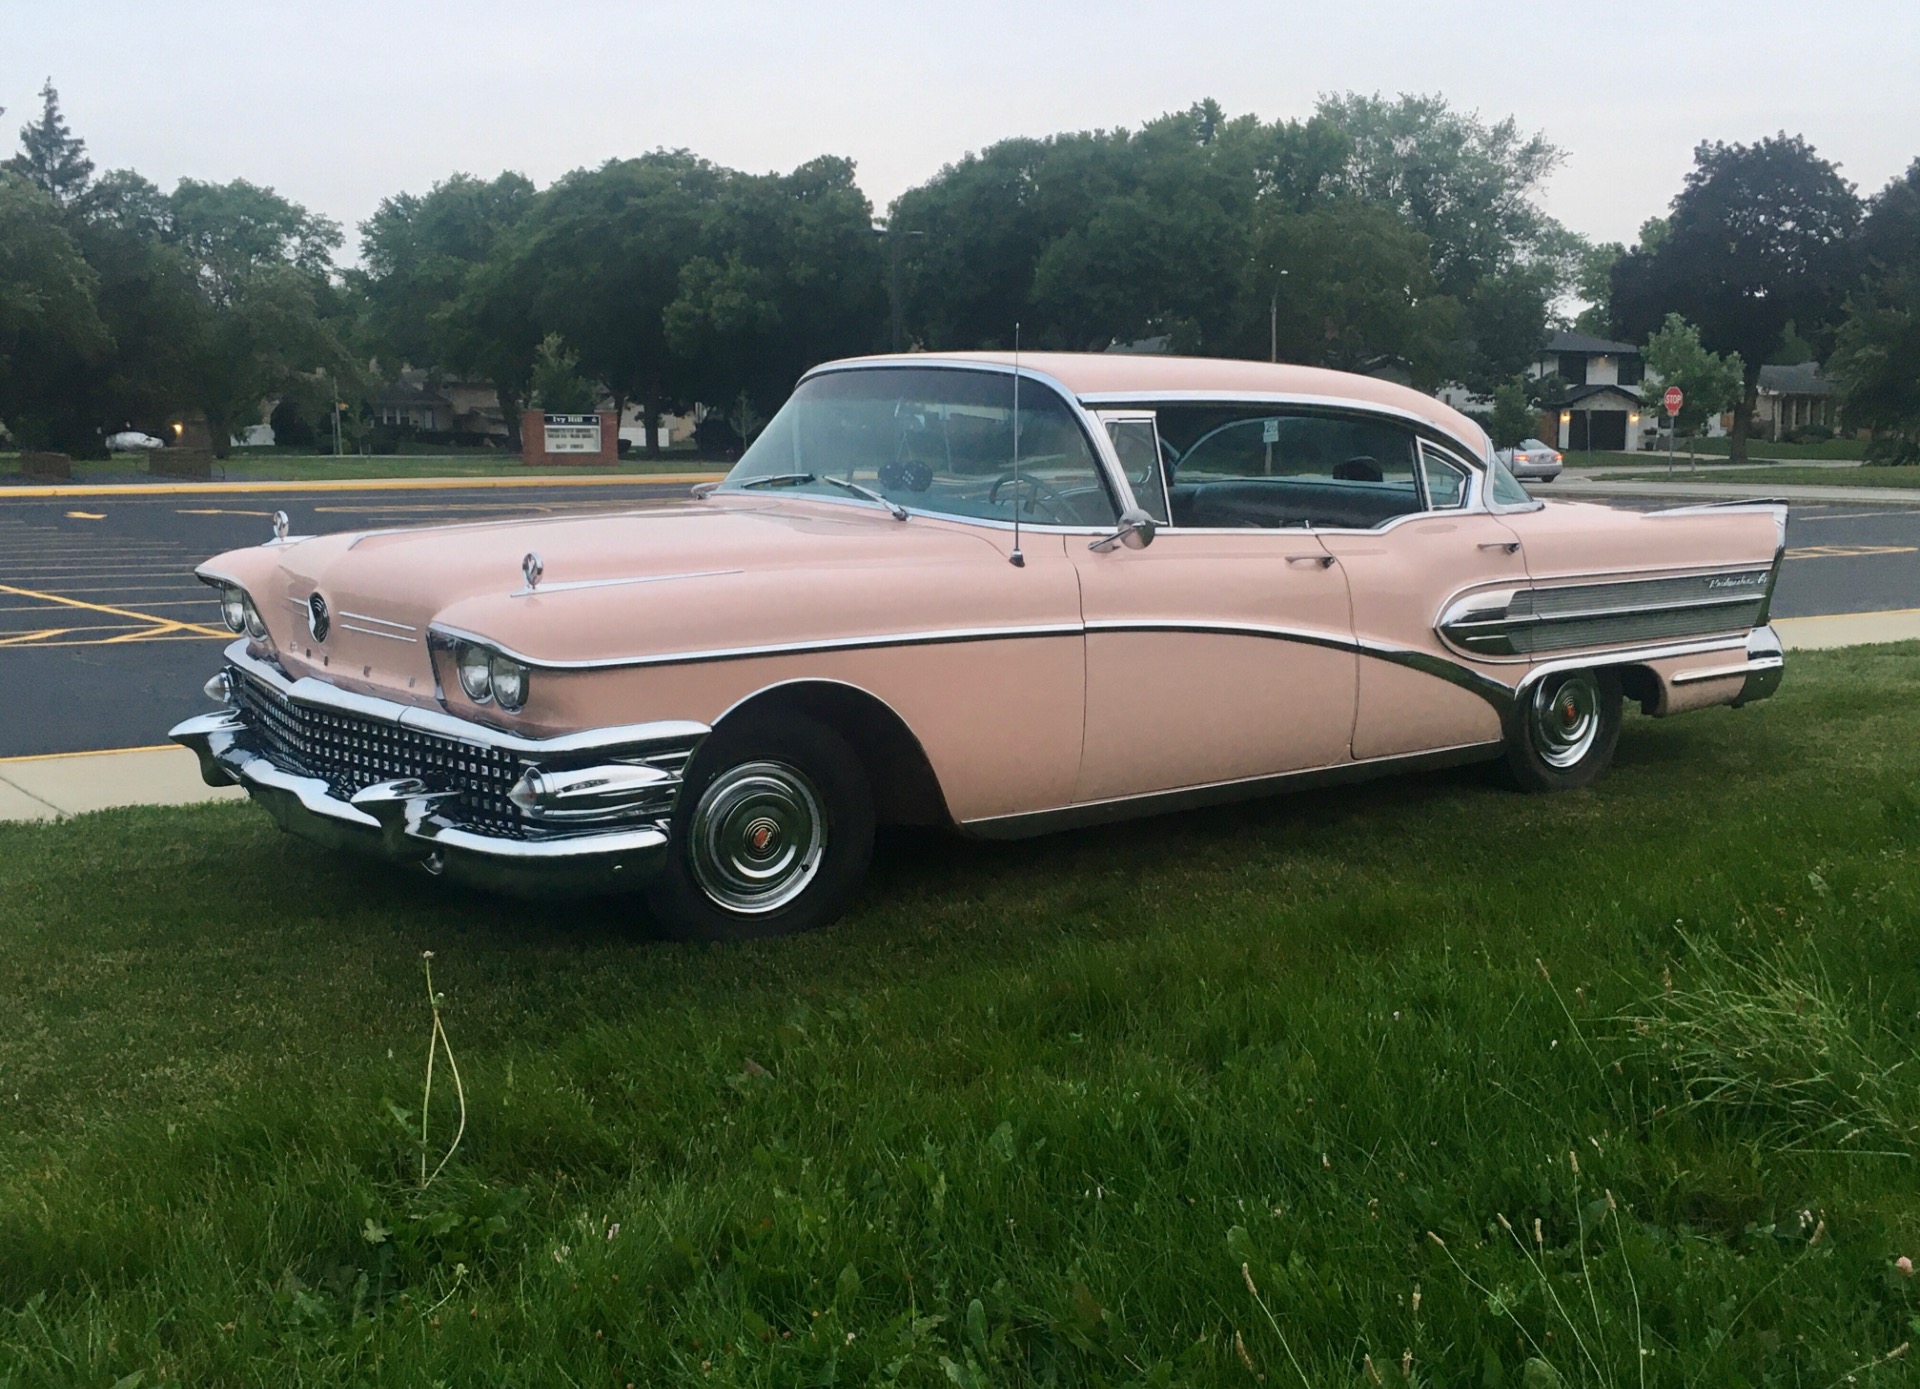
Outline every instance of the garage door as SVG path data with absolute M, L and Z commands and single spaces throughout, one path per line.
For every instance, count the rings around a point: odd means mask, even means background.
M 1624 450 L 1626 446 L 1628 417 L 1626 411 L 1594 411 L 1589 413 L 1589 448 L 1599 450 Z

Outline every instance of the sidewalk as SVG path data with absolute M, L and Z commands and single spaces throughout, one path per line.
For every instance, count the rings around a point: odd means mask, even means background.
M 136 805 L 175 805 L 214 800 L 245 799 L 239 787 L 209 788 L 201 781 L 196 755 L 181 746 L 167 746 L 0 760 L 0 820 L 48 820 L 114 807 Z
M 238 787 L 210 788 L 201 783 L 196 756 L 183 747 L 164 746 L 8 759 L 0 759 L 0 821 L 46 821 L 113 807 L 137 805 L 178 805 L 245 798 Z M 1813 650 L 1920 639 L 1920 608 L 1882 612 L 1776 619 L 1772 625 L 1788 650 Z

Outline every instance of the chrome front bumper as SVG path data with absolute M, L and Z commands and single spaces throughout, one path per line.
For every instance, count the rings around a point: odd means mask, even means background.
M 629 890 L 663 866 L 680 772 L 708 729 L 684 721 L 629 725 L 543 739 L 525 738 L 427 709 L 356 695 L 313 679 L 290 680 L 276 668 L 247 654 L 244 640 L 226 651 L 230 672 L 265 690 L 295 715 L 326 721 L 334 776 L 320 775 L 288 749 L 286 734 L 267 728 L 234 703 L 177 725 L 168 736 L 197 753 L 203 778 L 211 786 L 239 784 L 287 831 L 325 846 L 369 852 L 471 885 L 523 895 L 553 896 Z M 471 813 L 469 799 L 443 769 L 448 747 L 515 767 L 513 824 Z M 342 760 L 392 768 L 390 750 L 384 760 L 355 753 L 343 727 L 375 730 L 382 740 L 430 742 L 441 756 L 422 756 L 417 774 L 376 780 L 341 772 Z

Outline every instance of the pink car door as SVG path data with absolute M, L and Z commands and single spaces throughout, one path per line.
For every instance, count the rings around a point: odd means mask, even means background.
M 1207 524 L 1222 518 L 1171 513 L 1152 412 L 1109 412 L 1102 418 L 1140 502 L 1157 526 L 1150 545 L 1073 546 L 1086 630 L 1086 724 L 1076 802 L 1085 803 L 1256 778 L 1343 763 L 1348 759 L 1358 678 L 1345 569 L 1313 533 L 1258 525 Z
M 1517 681 L 1526 661 L 1463 649 L 1446 641 L 1436 629 L 1445 614 L 1472 606 L 1474 596 L 1510 593 L 1530 586 L 1522 539 L 1503 517 L 1484 510 L 1475 489 L 1485 484 L 1472 468 L 1427 444 L 1416 455 L 1421 478 L 1419 509 L 1370 528 L 1328 528 L 1319 539 L 1339 561 L 1351 587 L 1355 632 L 1362 654 L 1352 752 L 1358 761 L 1482 746 L 1502 739 L 1502 690 Z

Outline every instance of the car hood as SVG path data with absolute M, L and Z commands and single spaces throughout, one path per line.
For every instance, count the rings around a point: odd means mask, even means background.
M 866 601 L 836 601 L 832 610 L 851 624 L 880 619 L 878 596 L 898 589 L 903 571 L 919 576 L 907 588 L 952 583 L 954 567 L 978 567 L 1001 553 L 982 529 L 924 517 L 898 523 L 877 507 L 784 498 L 716 498 L 705 501 L 636 511 L 326 535 L 228 552 L 199 567 L 202 577 L 238 583 L 254 598 L 282 663 L 294 674 L 321 674 L 338 685 L 425 702 L 433 692 L 429 630 L 479 637 L 538 664 L 571 665 L 620 654 L 696 649 L 714 643 L 716 621 L 735 639 L 763 639 L 796 620 L 807 571 L 834 570 L 837 597 L 864 593 Z M 317 593 L 328 613 L 324 638 L 318 638 L 309 611 Z M 540 582 L 529 592 L 522 563 L 530 553 L 540 558 Z M 744 631 L 737 613 L 768 612 Z

